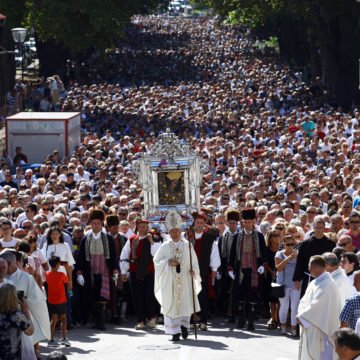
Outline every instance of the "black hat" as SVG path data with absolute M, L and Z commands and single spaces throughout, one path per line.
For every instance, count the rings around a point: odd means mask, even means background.
M 119 219 L 118 215 L 108 215 L 106 218 L 106 223 L 107 227 L 118 226 L 120 222 Z
M 103 222 L 105 219 L 105 215 L 103 211 L 104 210 L 98 209 L 91 209 L 89 213 L 89 221 L 91 222 L 93 220 L 101 220 Z
M 242 219 L 245 220 L 251 220 L 256 218 L 256 214 L 255 209 L 249 208 L 250 209 L 246 209 L 242 210 Z
M 235 210 L 230 210 L 226 212 L 226 220 L 229 221 L 231 220 L 238 221 L 240 220 L 240 215 L 239 211 Z

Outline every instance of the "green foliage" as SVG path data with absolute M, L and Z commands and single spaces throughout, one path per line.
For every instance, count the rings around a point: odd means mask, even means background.
M 308 65 L 312 76 L 321 76 L 325 78 L 328 89 L 328 93 L 332 96 L 337 96 L 343 104 L 348 105 L 352 100 L 360 98 L 357 86 L 358 72 L 357 65 L 360 54 L 360 31 L 359 22 L 360 4 L 355 0 L 192 0 L 197 3 L 206 4 L 216 12 L 222 19 L 231 24 L 243 24 L 251 27 L 261 39 L 266 39 L 272 36 L 277 36 L 282 59 L 292 64 Z M 263 41 L 260 46 L 267 46 Z M 271 40 L 272 45 L 276 44 Z
M 259 50 L 264 51 L 267 49 L 271 49 L 272 50 L 276 53 L 279 53 L 279 47 L 278 38 L 275 36 L 271 36 L 269 39 L 265 40 L 257 41 L 254 47 L 255 47 Z
M 63 45 L 73 53 L 83 53 L 93 46 L 103 49 L 114 44 L 114 40 L 122 36 L 124 27 L 129 21 L 134 14 L 146 14 L 151 12 L 158 7 L 168 2 L 164 0 L 64 0 L 59 1 L 49 0 L 0 0 L 0 12 L 3 12 L 8 18 L 8 23 L 10 27 L 20 26 L 33 27 L 40 41 L 54 40 L 58 43 Z
M 4 14 L 7 18 L 6 21 L 6 25 L 9 29 L 10 28 L 20 27 L 24 25 L 24 20 L 26 15 L 25 12 L 26 11 L 25 0 L 0 0 L 0 13 Z

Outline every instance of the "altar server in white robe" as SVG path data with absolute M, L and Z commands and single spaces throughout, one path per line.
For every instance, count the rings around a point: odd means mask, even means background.
M 23 291 L 27 301 L 34 326 L 34 332 L 32 336 L 32 343 L 36 345 L 39 341 L 50 339 L 50 324 L 45 295 L 43 293 L 32 276 L 25 272 L 18 269 L 14 252 L 10 250 L 4 250 L 0 255 L 4 259 L 7 261 L 8 267 L 8 278 L 16 287 L 18 291 Z
M 353 292 L 352 287 L 349 282 L 345 270 L 340 267 L 339 261 L 337 257 L 334 253 L 327 252 L 323 254 L 325 260 L 326 266 L 326 271 L 330 273 L 337 286 L 338 287 L 341 301 L 341 308 L 343 308 L 345 301 L 349 298 L 353 296 Z
M 339 327 L 339 316 L 341 309 L 341 300 L 339 290 L 330 274 L 325 269 L 325 261 L 323 257 L 319 255 L 315 255 L 310 258 L 309 265 L 309 271 L 315 279 L 309 284 L 303 297 L 300 302 L 297 317 L 301 325 L 301 336 L 299 348 L 299 359 L 304 360 L 329 360 L 336 359 L 335 348 L 333 340 L 331 336 Z
M 197 295 L 201 290 L 201 281 L 198 262 L 196 254 L 191 244 L 186 240 L 181 238 L 181 228 L 182 220 L 180 215 L 174 211 L 169 211 L 166 217 L 165 224 L 171 239 L 164 242 L 155 255 L 153 259 L 155 267 L 155 295 L 161 306 L 161 311 L 164 315 L 165 334 L 172 335 L 172 341 L 180 341 L 180 334 L 185 340 L 188 335 L 188 329 L 190 326 L 190 318 L 193 313 L 200 311 L 200 308 Z M 192 268 L 191 272 L 190 257 L 190 251 L 191 249 Z M 194 285 L 194 293 L 193 295 L 192 280 Z

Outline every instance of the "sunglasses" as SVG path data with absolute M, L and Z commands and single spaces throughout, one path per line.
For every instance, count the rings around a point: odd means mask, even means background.
M 284 245 L 286 246 L 290 246 L 288 247 L 293 246 L 297 245 L 294 243 L 288 243 L 286 244 Z

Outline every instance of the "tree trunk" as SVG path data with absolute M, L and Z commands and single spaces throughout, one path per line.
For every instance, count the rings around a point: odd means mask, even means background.
M 13 88 L 15 84 L 16 69 L 15 64 L 15 58 L 14 54 L 10 54 L 2 53 L 0 56 L 0 110 L 0 114 L 3 114 L 3 109 L 6 102 L 6 95 L 9 89 Z M 0 52 L 7 51 L 14 51 L 14 42 L 12 36 L 11 31 L 4 26 L 0 26 Z
M 340 57 L 339 66 L 339 70 L 340 74 L 338 88 L 338 94 L 340 103 L 347 109 L 354 103 L 360 101 L 359 90 L 359 66 L 358 60 L 360 56 L 359 46 L 360 48 L 360 36 L 358 24 L 358 16 L 352 12 L 343 12 L 339 19 L 339 29 L 341 36 L 341 40 L 339 46 Z
M 47 40 L 49 41 L 43 42 L 37 41 L 37 50 L 39 58 L 40 68 L 40 75 L 46 77 L 51 76 L 55 74 L 60 75 L 61 78 L 65 75 L 66 60 L 70 58 L 70 54 L 68 50 L 64 48 L 61 44 L 56 43 L 52 40 Z

